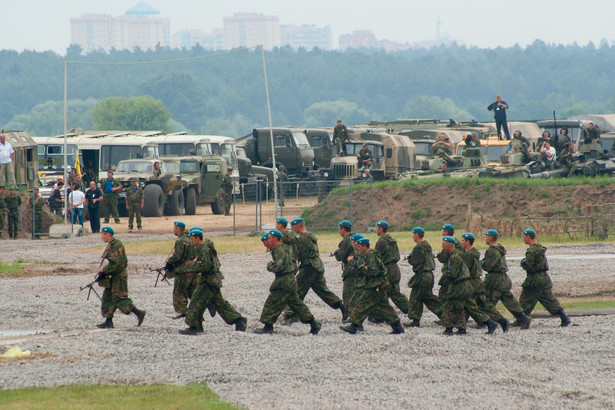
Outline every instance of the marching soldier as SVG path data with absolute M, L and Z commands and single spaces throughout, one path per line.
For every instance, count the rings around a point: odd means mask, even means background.
M 342 262 L 342 278 L 344 278 L 344 274 L 347 270 L 347 267 L 350 261 L 349 258 L 353 258 L 354 249 L 352 243 L 351 236 L 352 238 L 352 223 L 347 220 L 343 220 L 338 223 L 338 232 L 342 239 L 338 245 L 338 249 L 334 251 L 333 255 L 337 261 Z M 348 294 L 345 298 L 345 292 L 343 289 L 342 296 L 343 303 L 347 312 L 350 312 L 348 301 Z
M 126 208 L 129 214 L 129 231 L 132 231 L 134 227 L 133 222 L 136 216 L 137 228 L 140 231 L 142 228 L 142 224 L 141 211 L 144 205 L 144 192 L 142 188 L 137 185 L 139 179 L 135 178 L 131 178 L 131 187 L 127 188 L 126 193 Z
M 344 305 L 346 306 L 347 312 L 351 312 L 355 309 L 357 297 L 361 290 L 357 286 L 360 281 L 358 268 L 360 265 L 362 256 L 358 250 L 357 241 L 364 237 L 360 234 L 355 234 L 351 236 L 352 253 L 347 258 L 347 263 L 343 271 L 342 276 L 343 284 L 342 297 Z M 364 329 L 361 323 L 356 330 L 363 331 Z
M 17 187 L 11 185 L 9 188 L 9 195 L 5 199 L 5 205 L 8 212 L 8 227 L 9 237 L 12 239 L 17 239 L 18 231 L 18 225 L 19 217 L 22 201 L 20 196 L 16 194 Z
M 189 300 L 193 294 L 197 283 L 197 275 L 192 269 L 192 264 L 195 257 L 195 249 L 186 232 L 185 227 L 185 223 L 181 221 L 174 221 L 173 233 L 177 238 L 175 242 L 173 254 L 168 259 L 165 265 L 166 274 L 167 278 L 174 278 L 173 299 L 173 305 L 174 309 L 177 314 L 174 319 L 185 318 Z
M 442 270 L 442 274 L 439 284 L 444 290 L 442 293 L 442 324 L 446 327 L 444 334 L 449 335 L 453 335 L 453 328 L 457 328 L 457 334 L 462 335 L 466 334 L 467 321 L 464 310 L 467 302 L 472 293 L 472 286 L 470 282 L 470 274 L 468 269 L 463 260 L 462 251 L 455 248 L 455 238 L 445 235 L 442 239 L 442 255 L 445 260 Z M 490 326 L 490 333 L 496 330 Z
M 42 231 L 42 211 L 44 204 L 44 199 L 39 194 L 39 188 L 35 186 L 33 195 L 31 201 L 31 205 L 34 217 L 34 227 L 33 231 L 34 235 L 34 239 L 40 239 L 40 235 Z
M 297 262 L 296 237 L 293 233 L 287 230 L 288 222 L 286 218 L 282 217 L 278 217 L 276 220 L 276 229 L 282 233 L 282 242 L 286 247 L 290 254 L 291 258 L 295 263 Z
M 390 286 L 388 293 L 391 300 L 404 314 L 408 314 L 408 300 L 404 294 L 400 290 L 401 273 L 398 264 L 400 257 L 399 251 L 396 240 L 388 233 L 389 226 L 388 222 L 382 220 L 377 222 L 376 227 L 376 234 L 380 237 L 376 244 L 375 249 L 382 261 L 385 265 L 387 270 L 387 276 Z

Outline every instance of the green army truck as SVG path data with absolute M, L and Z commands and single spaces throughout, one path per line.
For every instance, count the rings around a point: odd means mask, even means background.
M 0 134 L 5 136 L 6 140 L 12 147 L 15 152 L 14 156 L 13 167 L 16 185 L 24 189 L 30 190 L 35 186 L 39 185 L 37 172 L 38 164 L 38 160 L 37 143 L 31 138 L 27 132 L 23 131 L 7 131 L 1 130 Z

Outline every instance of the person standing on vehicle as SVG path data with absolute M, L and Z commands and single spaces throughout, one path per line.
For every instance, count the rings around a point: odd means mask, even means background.
M 495 119 L 498 136 L 500 140 L 504 139 L 502 135 L 502 127 L 508 141 L 511 139 L 507 123 L 507 118 L 506 111 L 509 107 L 507 103 L 501 99 L 501 95 L 496 95 L 496 101 L 487 107 L 488 110 L 494 112 L 494 119 Z
M 232 172 L 232 168 L 227 168 L 226 173 L 223 178 L 222 187 L 224 191 L 225 201 L 225 215 L 230 215 L 230 210 L 232 203 L 233 187 L 234 189 L 233 183 L 231 178 Z
M 343 153 L 343 143 L 349 140 L 348 131 L 346 126 L 342 122 L 342 121 L 339 117 L 337 120 L 337 124 L 334 128 L 333 139 L 332 145 L 337 147 L 337 154 L 340 155 Z
M 126 191 L 126 208 L 129 214 L 129 232 L 133 232 L 132 231 L 134 227 L 133 222 L 136 216 L 137 226 L 139 232 L 142 228 L 141 211 L 144 205 L 144 193 L 142 188 L 137 185 L 138 179 L 133 177 L 131 180 L 131 185 Z
M 14 150 L 10 143 L 6 139 L 6 135 L 0 133 L 0 184 L 5 184 L 12 185 L 16 184 L 16 182 L 13 167 L 13 163 L 15 155 Z
M 105 211 L 104 223 L 109 223 L 110 216 L 113 216 L 115 223 L 120 223 L 118 208 L 119 191 L 123 189 L 120 182 L 115 179 L 113 171 L 109 170 L 107 173 L 107 178 L 101 180 L 101 184 L 102 188 Z
M 100 202 L 103 201 L 103 194 L 101 190 L 97 187 L 96 182 L 92 180 L 89 185 L 89 189 L 85 193 L 88 209 L 88 213 L 90 221 L 91 233 L 100 233 Z

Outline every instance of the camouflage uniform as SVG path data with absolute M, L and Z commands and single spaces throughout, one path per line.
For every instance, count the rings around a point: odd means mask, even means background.
M 371 167 L 373 163 L 373 155 L 370 149 L 368 148 L 364 149 L 362 148 L 359 152 L 358 156 L 359 160 L 359 167 L 362 168 L 371 168 Z
M 129 228 L 131 231 L 134 227 L 133 222 L 136 215 L 137 228 L 142 230 L 141 205 L 144 198 L 144 191 L 140 186 L 134 187 L 130 186 L 126 191 L 126 202 L 128 206 L 129 214 Z M 117 202 L 116 205 L 117 208 Z
M 186 232 L 183 231 L 176 240 L 173 253 L 167 261 L 173 268 L 170 275 L 167 271 L 167 277 L 174 277 L 173 302 L 174 311 L 181 315 L 185 315 L 188 306 L 188 302 L 194 292 L 197 282 L 197 274 L 192 269 L 192 263 L 195 257 L 195 249 Z
M 34 221 L 34 227 L 33 232 L 35 238 L 38 238 L 42 232 L 42 211 L 44 203 L 44 199 L 39 195 L 33 194 L 31 201 L 31 206 L 33 211 Z M 38 203 L 37 201 L 38 198 Z
M 442 324 L 447 328 L 451 328 L 466 329 L 467 322 L 464 309 L 469 298 L 471 297 L 473 289 L 470 280 L 470 273 L 464 262 L 462 251 L 456 249 L 448 258 L 442 269 L 442 276 L 439 283 L 443 289 L 442 308 Z M 489 319 L 488 316 L 485 321 Z
M 22 202 L 21 198 L 18 194 L 12 195 L 14 196 L 9 195 L 5 197 L 5 205 L 8 210 L 8 230 L 10 238 L 17 238 L 18 232 L 18 223 L 19 219 L 20 209 Z
M 5 221 L 6 209 L 5 198 L 5 194 L 0 194 L 0 237 L 2 237 L 3 229 L 4 231 Z
M 564 167 L 568 168 L 569 172 L 567 176 L 573 176 L 577 168 L 577 164 L 573 161 L 572 156 L 572 152 L 569 151 L 567 147 L 565 149 L 561 150 L 557 157 L 557 161 Z
M 288 186 L 288 178 L 287 174 L 283 171 L 279 171 L 277 172 L 278 194 L 278 198 L 280 206 L 284 206 L 284 201 L 286 190 Z
M 376 251 L 372 249 L 365 255 L 361 254 L 356 267 L 359 277 L 357 288 L 358 293 L 355 302 L 355 306 L 350 313 L 350 320 L 353 325 L 361 325 L 370 313 L 374 312 L 378 312 L 378 317 L 383 319 L 386 323 L 392 325 L 400 321 L 395 311 L 388 301 L 388 293 L 389 285 L 386 276 L 387 272 L 384 264 Z
M 348 269 L 349 262 L 348 257 L 351 256 L 356 257 L 351 239 L 352 233 L 348 232 L 338 244 L 338 248 L 333 254 L 337 261 L 342 262 L 342 272 L 343 286 L 342 297 L 343 303 L 347 311 L 350 312 L 350 306 L 349 302 L 354 291 L 356 283 L 352 279 L 356 275 L 352 275 L 352 269 Z M 350 277 L 346 278 L 346 272 L 349 271 Z M 346 279 L 349 279 L 348 284 Z
M 113 238 L 108 244 L 102 256 L 103 259 L 108 259 L 108 264 L 103 268 L 102 274 L 110 276 L 110 285 L 104 289 L 102 298 L 101 313 L 104 318 L 112 318 L 117 308 L 126 315 L 132 312 L 134 306 L 132 301 L 128 296 L 128 275 L 126 271 L 127 263 L 127 258 L 123 244 L 117 239 Z
M 101 189 L 103 192 L 103 200 L 105 211 L 104 223 L 108 223 L 111 215 L 114 219 L 117 223 L 119 221 L 118 204 L 119 190 L 117 191 L 108 193 L 104 192 L 107 183 L 107 179 L 101 179 Z M 115 188 L 121 186 L 120 182 L 113 178 L 112 181 L 112 188 Z
M 204 243 L 195 249 L 196 258 L 192 265 L 191 269 L 199 273 L 196 288 L 189 303 L 186 313 L 185 323 L 192 328 L 202 328 L 202 318 L 206 308 L 212 305 L 222 318 L 228 324 L 232 324 L 242 317 L 223 296 L 221 291 L 223 276 L 220 270 L 220 263 L 217 257 L 217 253 L 212 242 L 208 239 L 205 239 Z
M 230 214 L 230 210 L 232 203 L 233 188 L 233 184 L 232 180 L 229 176 L 225 174 L 223 178 L 222 185 L 223 190 L 224 188 L 225 208 L 225 215 L 229 215 Z
M 267 264 L 267 270 L 275 274 L 275 279 L 269 289 L 270 293 L 265 303 L 259 320 L 266 325 L 274 325 L 285 306 L 288 306 L 296 315 L 302 323 L 308 323 L 314 320 L 314 317 L 307 306 L 299 297 L 297 293 L 297 283 L 294 275 L 297 269 L 296 263 L 292 259 L 287 249 L 284 245 L 280 245 L 271 250 L 272 261 Z
M 337 153 L 340 154 L 343 150 L 343 143 L 349 140 L 347 128 L 344 124 L 339 124 L 334 127 L 333 137 L 333 141 L 336 145 L 337 149 Z
M 342 297 L 343 303 L 346 308 L 347 312 L 352 312 L 354 309 L 356 304 L 356 300 L 359 293 L 357 286 L 360 280 L 359 273 L 357 269 L 360 264 L 361 254 L 353 248 L 351 254 L 354 257 L 344 265 L 342 276 L 343 284 Z
M 430 244 L 425 239 L 416 245 L 407 258 L 408 262 L 413 268 L 414 276 L 408 281 L 408 286 L 412 289 L 409 299 L 408 318 L 417 321 L 421 319 L 424 305 L 433 313 L 440 318 L 442 311 L 441 301 L 433 294 L 434 278 L 433 271 L 435 268 L 435 262 Z
M 557 315 L 562 309 L 561 305 L 552 293 L 552 282 L 547 272 L 549 268 L 545 253 L 547 249 L 539 243 L 535 243 L 528 248 L 526 252 L 526 256 L 521 262 L 521 266 L 527 273 L 527 277 L 522 285 L 522 291 L 519 300 L 523 312 L 528 315 L 532 312 L 537 302 L 540 302 L 550 314 Z
M 379 238 L 376 244 L 375 249 L 378 253 L 387 270 L 387 277 L 390 287 L 388 293 L 390 299 L 404 314 L 408 314 L 408 300 L 405 295 L 401 293 L 399 284 L 401 279 L 401 274 L 400 269 L 397 263 L 400 258 L 399 250 L 395 239 L 388 233 Z
M 500 299 L 505 307 L 516 317 L 523 313 L 519 303 L 511 292 L 512 283 L 507 273 L 507 266 L 505 258 L 506 250 L 500 244 L 490 245 L 485 254 L 484 258 L 481 264 L 482 269 L 487 272 L 484 283 L 486 292 L 487 300 L 495 307 Z
M 470 282 L 472 286 L 472 295 L 466 304 L 465 311 L 477 324 L 481 325 L 485 323 L 490 319 L 498 321 L 504 318 L 486 298 L 486 294 L 484 284 L 481 278 L 482 272 L 480 265 L 480 252 L 474 248 L 461 252 L 463 259 L 470 273 Z
M 289 252 L 292 260 L 296 263 L 297 261 L 296 237 L 292 232 L 283 229 L 282 234 L 282 242 Z M 295 272 L 296 274 L 297 268 Z

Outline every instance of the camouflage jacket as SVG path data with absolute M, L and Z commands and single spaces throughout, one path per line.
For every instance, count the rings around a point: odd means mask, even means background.
M 336 140 L 341 139 L 341 141 L 345 141 L 349 140 L 347 128 L 345 125 L 341 124 L 334 127 L 333 138 L 334 143 Z
M 386 234 L 380 237 L 375 246 L 375 250 L 378 252 L 381 259 L 384 264 L 387 265 L 391 263 L 396 263 L 400 260 L 400 256 L 398 246 L 396 241 L 390 234 Z
M 168 258 L 167 262 L 175 266 L 174 272 L 178 273 L 182 273 L 190 270 L 190 268 L 195 257 L 195 249 L 186 232 L 184 230 L 175 241 L 173 254 Z
M 360 279 L 356 287 L 367 288 L 388 287 L 388 280 L 386 276 L 387 271 L 385 266 L 375 250 L 370 249 L 369 253 L 360 256 L 360 259 L 358 260 L 356 269 Z
M 8 209 L 8 214 L 11 216 L 15 216 L 19 215 L 20 205 L 21 207 L 22 202 L 21 198 L 18 194 L 13 196 L 7 195 L 4 200 L 6 209 Z
M 233 184 L 232 180 L 229 176 L 225 174 L 223 178 L 222 185 L 222 187 L 224 191 L 226 196 L 231 196 L 233 191 Z
M 480 263 L 480 252 L 476 248 L 472 248 L 469 250 L 464 250 L 462 253 L 463 258 L 472 278 L 480 278 L 482 274 L 482 269 Z
M 486 251 L 483 259 L 481 265 L 482 269 L 489 273 L 507 273 L 507 264 L 505 259 L 506 251 L 504 247 L 500 244 L 496 244 L 489 247 Z
M 435 262 L 431 246 L 425 239 L 415 246 L 407 258 L 408 262 L 413 268 L 414 274 L 422 273 L 426 271 L 432 272 L 435 268 Z
M 342 272 L 346 269 L 348 262 L 347 258 L 353 253 L 354 249 L 352 246 L 352 242 L 350 238 L 352 235 L 352 233 L 347 233 L 349 234 L 345 235 L 338 245 L 338 249 L 333 254 L 337 261 L 342 261 Z
M 470 278 L 470 273 L 465 263 L 464 264 L 463 252 L 457 249 L 448 257 L 448 259 L 442 268 L 442 276 L 439 282 L 441 289 L 440 295 L 447 299 L 467 299 L 472 293 L 473 289 L 469 280 Z
M 294 262 L 298 262 L 297 261 L 296 236 L 291 232 L 290 232 L 286 230 L 282 231 L 282 242 L 288 250 L 291 257 Z
M 138 186 L 137 186 L 135 190 L 133 192 L 133 187 L 130 187 L 126 189 L 126 200 L 127 204 L 131 207 L 140 207 L 142 202 L 144 198 L 144 192 L 142 188 Z
M 353 259 L 349 260 L 344 267 L 342 275 L 342 279 L 344 280 L 358 276 L 358 271 L 357 269 L 360 264 L 360 260 L 362 256 L 359 252 L 352 248 L 350 254 L 347 256 L 352 256 Z
M 5 195 L 1 194 L 0 195 L 0 210 L 2 210 L 2 215 L 0 215 L 2 217 L 4 217 L 6 205 L 5 204 Z
M 112 276 L 126 272 L 127 263 L 127 259 L 125 250 L 123 245 L 120 240 L 113 238 L 108 244 L 104 252 L 103 253 L 102 258 L 108 260 L 108 264 L 104 267 L 103 272 L 104 274 Z
M 439 252 L 436 256 L 439 262 L 444 263 L 448 260 L 448 255 L 443 255 L 443 252 Z M 461 244 L 459 240 L 457 238 L 453 238 L 455 239 L 455 250 L 462 250 Z
M 103 193 L 103 195 L 112 195 L 119 196 L 119 190 L 113 192 L 107 193 L 104 192 L 106 185 L 107 181 L 106 177 L 105 179 L 101 179 L 101 190 Z M 113 178 L 112 181 L 112 188 L 121 187 L 121 183 L 115 178 Z
M 549 269 L 548 262 L 545 254 L 547 249 L 539 243 L 536 243 L 527 249 L 525 258 L 521 262 L 521 266 L 527 273 L 527 277 L 522 285 L 525 288 L 537 288 L 552 287 L 551 279 L 547 273 Z
M 311 266 L 315 270 L 321 273 L 324 273 L 324 266 L 320 257 L 317 242 L 317 238 L 310 232 L 300 233 L 296 240 L 297 255 L 297 259 L 300 264 L 300 268 L 306 266 Z
M 44 198 L 43 198 L 39 195 L 33 195 L 31 199 L 31 205 L 33 209 L 37 213 L 41 213 L 44 205 Z M 37 201 L 36 203 L 37 198 L 41 198 Z
M 360 161 L 360 164 L 364 164 L 364 163 L 368 164 L 372 162 L 373 158 L 373 155 L 370 149 L 361 149 L 357 155 Z
M 192 264 L 191 270 L 203 275 L 205 281 L 210 285 L 217 287 L 222 287 L 222 281 L 223 277 L 220 271 L 220 263 L 217 257 L 217 253 L 213 244 L 210 240 L 205 238 L 204 243 L 195 248 L 195 254 L 196 258 Z
M 297 269 L 296 262 L 292 260 L 290 254 L 284 245 L 280 245 L 271 250 L 272 260 L 267 265 L 267 269 L 275 274 L 275 279 L 268 290 L 272 291 L 279 290 L 290 292 L 296 292 L 297 288 L 296 280 L 294 275 Z

